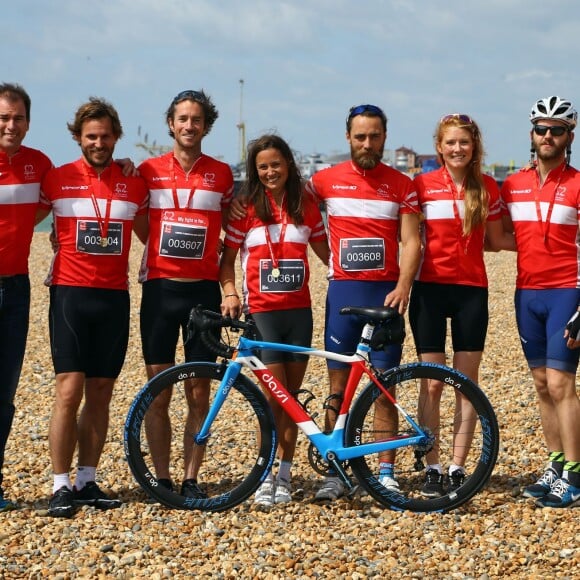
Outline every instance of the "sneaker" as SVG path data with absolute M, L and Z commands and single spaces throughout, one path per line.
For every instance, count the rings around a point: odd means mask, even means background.
M 580 506 L 580 487 L 572 486 L 567 479 L 559 478 L 551 486 L 549 493 L 536 500 L 536 505 L 540 507 L 561 508 Z
M 275 486 L 274 482 L 270 480 L 265 480 L 260 486 L 256 492 L 254 499 L 254 503 L 258 505 L 267 506 L 272 506 L 274 503 L 274 492 Z
M 553 484 L 559 477 L 558 473 L 553 469 L 550 466 L 535 483 L 530 485 L 525 488 L 522 495 L 528 498 L 539 498 L 543 497 L 549 493 Z
M 74 495 L 72 491 L 65 486 L 63 486 L 55 492 L 49 501 L 48 514 L 53 517 L 58 517 L 69 518 L 73 516 L 75 510 L 74 501 Z
M 2 489 L 0 487 L 0 512 L 6 512 L 18 509 L 18 504 L 4 497 Z
M 91 481 L 86 483 L 84 487 L 80 490 L 74 489 L 74 503 L 78 505 L 87 505 L 102 509 L 112 509 L 121 507 L 122 503 L 120 500 L 111 498 L 103 492 L 95 482 Z
M 321 486 L 315 494 L 315 500 L 319 501 L 324 500 L 334 501 L 344 495 L 345 490 L 344 485 L 340 478 L 335 476 L 329 476 L 324 479 Z
M 181 491 L 181 495 L 188 498 L 199 499 L 206 499 L 209 497 L 207 495 L 199 485 L 196 479 L 187 479 L 182 482 Z
M 425 476 L 425 482 L 419 493 L 425 497 L 432 498 L 442 497 L 445 493 L 443 486 L 444 475 L 436 469 L 431 468 L 426 471 Z
M 458 488 L 462 486 L 466 479 L 466 475 L 464 471 L 460 469 L 456 469 L 449 474 L 448 479 L 448 484 L 447 493 L 451 493 L 457 491 Z
M 291 488 L 290 482 L 282 479 L 276 480 L 276 486 L 274 496 L 274 504 L 288 503 L 292 501 Z
M 158 485 L 161 487 L 165 488 L 166 490 L 173 491 L 173 485 L 171 479 L 161 478 L 157 480 Z
M 395 478 L 387 475 L 379 476 L 379 483 L 388 490 L 396 493 L 400 493 L 400 489 L 399 484 Z

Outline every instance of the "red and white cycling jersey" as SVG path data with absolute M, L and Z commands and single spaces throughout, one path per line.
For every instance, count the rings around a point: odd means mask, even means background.
M 132 228 L 135 215 L 146 214 L 148 193 L 145 182 L 139 177 L 124 176 L 119 166 L 113 162 L 100 175 L 82 159 L 48 171 L 42 183 L 41 194 L 41 205 L 46 209 L 52 209 L 58 248 L 54 256 L 46 284 L 115 289 L 128 289 L 128 261 L 132 235 Z
M 317 242 L 326 240 L 326 234 L 321 214 L 316 202 L 308 197 L 304 198 L 304 223 L 295 226 L 287 214 L 285 206 L 280 214 L 276 215 L 273 223 L 266 226 L 262 220 L 256 215 L 254 206 L 247 206 L 247 217 L 237 220 L 231 220 L 227 225 L 225 245 L 232 248 L 241 248 L 240 255 L 242 271 L 244 272 L 243 289 L 245 311 L 251 313 L 310 307 L 308 248 L 309 242 Z
M 22 146 L 10 157 L 4 152 L 0 152 L 0 276 L 9 276 L 28 273 L 28 261 L 34 228 L 35 215 L 39 207 L 40 184 L 44 176 L 52 166 L 51 162 L 47 156 L 38 150 Z
M 307 190 L 317 199 L 325 204 L 330 244 L 329 278 L 334 279 L 382 281 L 397 281 L 399 276 L 398 254 L 399 250 L 399 214 L 419 212 L 416 193 L 411 179 L 391 167 L 381 164 L 371 170 L 363 170 L 348 161 L 315 173 L 307 184 Z
M 484 242 L 485 226 L 475 228 L 469 236 L 463 235 L 464 201 L 463 192 L 458 193 L 446 167 L 416 176 L 415 183 L 420 207 L 424 217 L 421 228 L 424 248 L 421 262 L 416 279 L 425 282 L 466 285 L 484 287 L 488 285 L 484 259 Z M 501 205 L 499 199 L 499 189 L 494 179 L 487 175 L 482 175 L 488 195 L 489 211 L 488 220 L 493 221 L 501 218 Z
M 159 157 L 150 159 L 140 165 L 139 170 L 148 185 L 150 194 L 149 211 L 149 234 L 139 278 L 141 282 L 157 278 L 177 278 L 219 280 L 219 257 L 217 249 L 222 225 L 222 213 L 230 203 L 233 192 L 233 178 L 231 170 L 227 164 L 205 155 L 197 159 L 190 171 L 185 173 L 172 151 Z
M 562 165 L 549 172 L 544 184 L 540 187 L 538 174 L 535 168 L 526 168 L 511 176 L 504 183 L 501 190 L 501 197 L 513 222 L 517 249 L 517 261 L 518 269 L 516 285 L 519 289 L 580 288 L 580 248 L 579 231 L 580 209 L 580 174 L 576 169 Z

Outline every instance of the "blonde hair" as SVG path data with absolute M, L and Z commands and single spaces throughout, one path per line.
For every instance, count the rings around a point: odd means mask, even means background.
M 463 223 L 463 232 L 465 236 L 470 235 L 474 229 L 484 226 L 489 212 L 489 195 L 486 189 L 481 170 L 484 154 L 484 150 L 480 131 L 478 126 L 471 117 L 461 114 L 452 114 L 441 117 L 434 134 L 434 142 L 439 163 L 444 166 L 444 161 L 438 149 L 441 144 L 445 132 L 448 128 L 453 127 L 467 130 L 471 135 L 473 143 L 473 153 L 472 158 L 468 166 L 464 186 L 464 201 L 465 213 Z

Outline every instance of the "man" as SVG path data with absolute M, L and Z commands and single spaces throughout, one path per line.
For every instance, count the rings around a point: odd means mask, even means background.
M 350 109 L 346 122 L 346 138 L 350 146 L 351 160 L 316 173 L 311 177 L 307 189 L 326 206 L 330 247 L 329 278 L 325 320 L 325 348 L 336 353 L 354 352 L 364 323 L 354 317 L 340 315 L 340 309 L 345 306 L 388 306 L 396 308 L 402 315 L 407 308 L 411 286 L 420 261 L 419 212 L 417 198 L 411 179 L 381 162 L 387 135 L 387 118 L 379 107 L 372 105 L 360 105 Z M 328 360 L 330 388 L 325 426 L 328 431 L 334 427 L 349 373 L 348 365 Z M 319 500 L 334 500 L 344 494 L 344 484 L 338 476 L 332 472 L 324 480 L 315 497 Z M 394 475 L 394 451 L 380 458 L 379 480 L 387 489 L 398 491 L 399 487 Z M 382 351 L 373 352 L 373 363 L 379 368 L 389 368 L 399 364 L 402 350 L 399 344 Z M 381 420 L 396 425 L 396 413 L 391 406 L 380 407 Z M 402 250 L 399 262 L 399 238 Z
M 148 377 L 152 377 L 174 365 L 180 329 L 184 337 L 191 309 L 198 305 L 220 313 L 221 294 L 219 284 L 219 238 L 233 190 L 233 176 L 229 166 L 202 153 L 202 140 L 211 130 L 219 113 L 209 97 L 202 91 L 185 90 L 174 97 L 166 113 L 166 119 L 174 144 L 171 152 L 144 162 L 138 169 L 148 184 L 150 197 L 149 216 L 149 237 L 146 245 L 140 279 L 143 284 L 140 318 L 143 353 Z M 162 395 L 156 398 L 145 418 L 146 432 L 159 484 L 173 490 L 169 470 L 169 452 L 171 437 L 171 427 L 168 411 L 171 392 L 168 388 Z M 184 474 L 181 485 L 181 495 L 193 498 L 207 497 L 197 480 L 204 448 L 194 446 L 191 438 L 187 438 L 184 451 Z M 189 410 L 187 421 L 188 429 L 197 430 L 209 407 L 209 380 L 186 380 L 185 387 Z M 215 360 L 216 356 L 197 340 L 190 340 L 184 346 L 185 361 L 200 361 Z
M 515 303 L 517 324 L 525 357 L 531 370 L 539 401 L 541 423 L 549 454 L 549 460 L 545 473 L 533 484 L 525 488 L 523 496 L 536 499 L 537 506 L 559 508 L 580 505 L 580 401 L 576 392 L 575 378 L 580 352 L 580 319 L 577 312 L 580 308 L 580 245 L 578 235 L 580 204 L 580 173 L 569 165 L 577 113 L 570 101 L 554 96 L 537 100 L 529 116 L 533 126 L 531 132 L 532 164 L 505 181 L 500 193 L 508 211 L 507 228 L 513 229 L 518 253 Z
M 30 127 L 31 100 L 26 91 L 18 84 L 2 83 L 0 87 L 0 372 L 2 379 L 0 386 L 0 512 L 16 508 L 15 502 L 5 498 L 2 486 L 3 477 L 2 472 L 7 441 L 15 412 L 14 399 L 23 363 L 29 323 L 30 287 L 28 272 L 28 259 L 38 207 L 40 184 L 43 177 L 51 167 L 51 162 L 42 152 L 21 145 Z
M 127 347 L 129 330 L 128 260 L 133 228 L 142 241 L 146 240 L 146 220 L 147 188 L 142 178 L 123 175 L 118 165 L 112 162 L 115 145 L 123 133 L 117 111 L 105 100 L 94 97 L 79 107 L 68 129 L 81 148 L 81 159 L 48 172 L 42 183 L 41 204 L 45 216 L 52 208 L 55 230 L 56 251 L 47 281 L 50 286 L 49 325 L 52 357 L 56 378 L 55 398 L 49 429 L 49 444 L 54 475 L 53 494 L 49 502 L 49 514 L 56 517 L 72 517 L 76 505 L 91 505 L 103 509 L 120 507 L 120 501 L 108 497 L 96 484 L 96 471 L 108 431 L 109 407 L 115 381 L 123 365 Z M 78 466 L 74 489 L 69 474 L 77 441 L 78 445 Z M 85 402 L 77 422 L 77 412 L 84 395 Z

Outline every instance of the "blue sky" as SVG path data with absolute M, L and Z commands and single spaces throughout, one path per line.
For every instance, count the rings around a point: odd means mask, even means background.
M 389 116 L 388 148 L 411 147 L 418 153 L 432 153 L 432 133 L 439 117 L 450 112 L 470 113 L 482 127 L 488 163 L 525 163 L 529 154 L 529 109 L 537 98 L 554 94 L 567 97 L 580 106 L 580 7 L 577 0 L 561 0 L 555 4 L 541 0 L 456 0 L 433 2 L 418 0 L 220 0 L 99 0 L 91 3 L 80 0 L 21 0 L 2 5 L 1 80 L 21 83 L 32 96 L 32 126 L 25 143 L 45 151 L 57 165 L 76 159 L 80 153 L 65 127 L 78 106 L 92 95 L 108 98 L 119 110 L 125 133 L 115 153 L 138 160 L 145 154 L 136 147 L 139 126 L 150 142 L 170 144 L 163 115 L 173 96 L 181 90 L 205 88 L 221 112 L 212 132 L 204 141 L 204 151 L 232 163 L 239 161 L 240 79 L 244 79 L 243 114 L 248 140 L 275 129 L 300 153 L 347 153 L 343 121 L 350 106 L 368 102 L 381 106 Z

